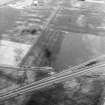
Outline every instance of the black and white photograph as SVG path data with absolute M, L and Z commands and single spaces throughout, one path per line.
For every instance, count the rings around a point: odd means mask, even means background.
M 105 0 L 0 0 L 0 105 L 105 105 Z

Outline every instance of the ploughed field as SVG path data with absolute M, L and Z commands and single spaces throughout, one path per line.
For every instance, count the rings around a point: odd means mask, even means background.
M 34 6 L 19 10 L 19 9 L 14 8 L 7 6 L 0 9 L 0 24 L 1 52 L 6 52 L 6 50 L 3 46 L 8 46 L 8 52 L 11 52 L 11 57 L 7 56 L 7 53 L 1 54 L 2 55 L 0 63 L 6 65 L 19 66 L 19 65 L 31 46 L 36 43 L 36 52 L 35 54 L 39 57 L 33 56 L 33 58 L 36 57 L 34 61 L 31 65 L 34 66 L 50 66 L 54 68 L 55 72 L 59 72 L 71 66 L 72 67 L 78 65 L 91 59 L 104 54 L 105 52 L 104 43 L 105 45 L 104 28 L 104 11 L 98 11 L 102 8 L 95 8 L 92 10 L 88 9 L 93 6 L 89 4 L 86 9 L 86 3 L 82 4 L 84 6 L 76 8 L 73 8 L 69 1 L 65 0 L 61 0 L 63 1 L 50 2 L 44 6 L 38 7 L 34 7 Z M 27 103 L 24 101 L 23 103 L 27 105 L 100 105 L 104 104 L 105 83 L 105 79 L 104 75 L 99 75 L 96 73 L 78 76 L 77 77 L 59 84 L 55 84 L 49 88 L 43 89 L 32 94 L 31 98 L 29 98 Z M 43 78 L 50 75 L 45 73 L 34 74 L 32 71 L 28 77 L 29 82 L 42 79 Z M 9 84 L 9 80 L 1 79 L 1 89 L 9 86 Z M 12 102 L 11 100 L 4 103 L 7 105 L 22 104 L 18 102 L 15 102 L 20 100 L 18 99 Z M 58 4 L 62 7 L 57 11 L 54 17 L 52 17 L 53 12 L 57 10 Z M 9 89 L 12 89 L 20 86 L 15 83 L 11 82 L 10 83 L 14 86 Z M 24 52 L 20 57 L 19 54 L 21 47 Z M 12 71 L 8 72 L 13 76 L 17 75 Z M 5 41 L 9 41 L 8 45 L 5 44 Z M 22 43 L 26 45 L 26 47 L 22 47 Z M 8 85 L 4 87 L 4 81 Z M 9 42 L 15 42 L 14 46 L 11 45 L 14 44 Z M 4 74 L 8 74 L 6 70 Z M 47 28 L 45 27 L 47 24 Z M 20 45 L 16 44 L 19 43 Z M 8 63 L 10 61 L 12 62 Z M 95 7 L 96 3 L 94 6 Z M 15 48 L 15 53 L 14 51 Z M 9 61 L 8 60 L 9 57 Z

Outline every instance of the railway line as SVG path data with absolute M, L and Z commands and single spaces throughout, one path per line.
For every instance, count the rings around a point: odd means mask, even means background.
M 102 56 L 91 60 L 90 60 L 84 63 L 77 66 L 70 68 L 72 67 L 69 67 L 61 72 L 53 74 L 52 76 L 30 83 L 27 84 L 19 87 L 20 88 L 16 88 L 7 92 L 0 92 L 0 102 L 7 100 L 11 98 L 25 94 L 28 94 L 34 91 L 37 91 L 46 87 L 53 86 L 51 85 L 57 84 L 63 82 L 67 80 L 69 80 L 78 76 L 84 75 L 92 72 L 105 72 L 104 67 L 105 69 L 105 55 Z M 46 72 L 46 71 L 48 72 L 54 68 L 50 67 L 29 67 L 31 66 L 29 62 L 29 64 L 26 63 L 30 61 L 30 55 L 31 57 L 33 56 L 34 58 L 34 50 L 36 46 L 36 44 L 35 42 L 29 51 L 23 59 L 20 65 L 20 67 L 11 67 L 0 65 L 0 71 L 6 70 L 21 71 L 34 71 L 36 72 L 40 70 Z M 46 33 L 48 34 L 52 34 L 52 32 L 48 32 L 50 33 L 45 32 L 48 30 L 50 25 L 49 25 L 53 20 L 58 12 L 61 8 L 59 5 L 55 11 L 53 11 L 53 12 L 49 18 L 48 19 L 46 23 L 47 24 L 43 23 L 44 24 L 45 24 L 43 28 L 41 35 L 42 37 L 46 37 L 45 35 Z M 33 18 L 38 18 L 39 17 L 32 15 L 34 16 L 30 16 L 33 14 L 34 10 L 33 10 L 31 14 L 29 14 L 28 18 L 30 18 L 30 19 L 26 21 L 31 21 L 32 23 L 37 21 L 37 19 L 36 20 L 34 19 L 33 21 Z M 19 22 L 23 21 L 24 20 L 20 19 Z M 41 24 L 42 23 L 41 21 L 42 17 L 40 20 Z M 21 24 L 25 24 L 23 23 L 18 23 Z M 70 29 L 67 31 L 71 31 Z M 75 29 L 74 32 L 76 32 Z M 56 30 L 57 32 L 57 29 L 54 30 Z M 63 7 L 62 9 L 64 9 Z M 67 7 L 66 9 L 68 9 Z M 60 30 L 59 28 L 58 31 L 59 29 Z
M 69 80 L 75 77 L 87 74 L 93 72 L 99 72 L 97 73 L 101 72 L 105 72 L 104 70 L 105 66 L 105 62 L 103 62 L 96 64 L 93 66 L 87 68 L 83 67 L 88 64 L 89 64 L 89 60 L 88 62 L 82 64 L 71 68 L 68 68 L 68 69 L 61 72 L 55 74 L 51 76 L 38 81 L 36 81 L 32 83 L 30 83 L 26 85 L 19 88 L 14 89 L 8 92 L 4 93 L 1 92 L 0 95 L 0 101 L 4 101 L 13 97 L 15 97 L 19 95 L 30 93 L 30 92 L 35 91 L 42 89 L 46 87 L 53 86 L 51 85 L 57 84 L 63 82 L 67 80 Z M 94 61 L 96 59 L 93 59 L 93 63 Z M 100 57 L 101 58 L 96 58 L 98 59 L 102 58 Z
M 6 71 L 10 70 L 8 71 L 18 72 L 22 72 L 20 71 L 24 72 L 31 71 L 38 73 L 36 72 L 42 72 L 46 73 L 55 72 L 55 70 L 51 67 L 46 66 L 44 67 L 15 67 L 3 65 L 0 65 L 0 70 L 1 74 L 0 75 L 4 78 L 5 78 L 10 81 L 12 81 L 18 83 L 20 82 L 17 82 L 21 80 L 20 79 L 16 77 L 15 79 L 15 77 L 11 77 L 11 74 L 6 74 L 5 75 Z M 81 64 L 82 65 L 76 66 L 71 68 L 70 71 L 66 70 L 64 70 L 60 73 L 62 73 L 62 75 L 67 72 L 68 73 L 69 72 L 78 71 L 78 69 L 83 68 L 87 68 L 102 64 L 104 64 L 105 59 L 105 55 L 104 55 L 97 57 L 86 62 Z

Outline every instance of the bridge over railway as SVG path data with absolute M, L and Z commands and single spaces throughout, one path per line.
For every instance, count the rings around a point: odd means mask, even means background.
M 48 31 L 47 28 L 49 24 L 53 19 L 58 11 L 59 11 L 60 7 L 58 6 L 54 12 L 53 10 L 53 12 L 49 18 L 48 19 L 46 23 L 43 28 L 43 31 L 42 31 L 39 39 L 38 42 L 33 44 L 32 47 L 23 59 L 20 64 L 19 67 L 10 67 L 1 65 L 0 68 L 0 74 L 1 78 L 3 78 L 9 82 L 9 81 L 13 83 L 11 84 L 15 84 L 18 87 L 20 84 L 24 86 L 24 83 L 26 79 L 27 78 L 28 82 L 29 83 L 35 80 L 33 79 L 35 78 L 33 78 L 29 80 L 30 76 L 28 79 L 28 77 L 25 76 L 30 73 L 32 74 L 36 72 L 43 71 L 48 73 L 48 72 L 52 70 L 52 68 L 50 67 L 36 67 L 34 66 L 40 65 L 41 60 L 39 59 L 43 59 L 43 55 L 44 56 L 42 51 L 43 45 L 44 44 L 43 42 L 45 42 L 45 45 L 46 43 L 47 43 L 46 47 L 48 46 L 49 42 L 49 41 L 53 41 L 50 47 L 51 48 L 55 46 L 53 45 L 57 44 L 55 43 L 60 41 L 58 41 L 59 39 L 59 38 L 61 39 L 61 37 L 57 37 L 61 35 L 60 32 L 52 31 Z M 5 72 L 10 70 L 11 71 L 20 72 L 18 71 L 23 71 L 24 73 L 24 77 L 20 78 L 18 78 L 10 74 L 9 74 Z M 52 40 L 56 35 L 56 39 L 54 41 Z M 53 37 L 50 35 L 53 34 Z M 43 39 L 44 41 L 42 41 Z M 59 43 L 58 45 L 60 45 Z M 57 50 L 59 50 L 58 48 Z M 35 67 L 32 67 L 33 66 Z
M 44 26 L 42 31 L 38 42 L 33 44 L 31 48 L 24 58 L 23 59 L 19 66 L 20 67 L 11 67 L 0 65 L 0 76 L 1 76 L 15 83 L 18 81 L 17 78 L 12 78 L 11 75 L 7 75 L 2 72 L 3 71 L 7 70 L 31 72 L 33 73 L 39 71 L 43 71 L 49 73 L 51 72 L 49 71 L 53 71 L 55 70 L 51 67 L 33 67 L 35 64 L 35 66 L 41 64 L 39 63 L 40 61 L 39 57 L 41 55 L 43 60 L 43 54 L 42 55 L 39 53 L 41 53 L 44 47 L 46 47 L 47 49 L 49 42 L 51 42 L 55 44 L 51 46 L 50 47 L 54 50 L 55 47 L 54 46 L 58 40 L 62 39 L 62 32 L 60 31 L 64 30 L 62 31 L 81 33 L 88 33 L 86 32 L 93 33 L 91 34 L 97 33 L 96 30 L 97 29 L 91 29 L 88 27 L 87 29 L 87 25 L 85 28 L 80 26 L 75 26 L 78 24 L 74 24 L 75 20 L 72 21 L 72 19 L 75 19 L 75 16 L 81 16 L 80 11 L 80 9 L 67 8 L 59 6 L 58 6 L 54 12 L 53 10 L 53 12 Z M 82 64 L 71 68 L 72 67 L 69 67 L 61 72 L 55 73 L 54 74 L 50 76 L 40 80 L 27 83 L 22 85 L 17 88 L 15 88 L 6 92 L 2 92 L 2 90 L 1 89 L 0 96 L 0 102 L 11 99 L 11 98 L 19 96 L 28 94 L 34 92 L 32 91 L 37 91 L 44 88 L 52 86 L 55 84 L 61 83 L 67 80 L 69 80 L 78 76 L 85 75 L 93 73 L 99 74 L 105 72 L 105 55 L 102 56 L 91 60 L 90 60 Z M 56 40 L 52 40 L 52 36 L 53 37 L 55 36 L 57 37 Z M 103 28 L 99 31 L 105 32 L 105 31 Z M 66 16 L 61 19 L 62 18 L 58 18 L 61 16 L 62 17 L 64 15 Z M 63 24 L 62 22 L 66 22 L 68 24 Z M 85 13 L 86 12 L 85 8 L 84 11 L 81 12 Z M 68 13 L 70 14 L 74 13 L 73 15 L 68 15 Z M 45 42 L 47 43 L 43 43 L 43 40 L 47 41 Z M 57 21 L 53 22 L 54 18 Z M 68 18 L 71 21 L 69 22 L 68 23 Z M 98 28 L 97 32 L 98 31 L 100 30 Z M 60 48 L 58 47 L 56 46 L 56 48 Z M 38 54 L 40 54 L 40 55 L 38 57 Z M 99 20 L 101 18 L 100 16 Z M 102 32 L 101 34 L 103 35 Z M 34 57 L 36 57 L 37 55 L 37 58 Z M 88 15 L 90 15 L 89 13 Z M 59 43 L 61 43 L 60 41 Z M 40 49 L 39 47 L 40 45 Z M 36 51 L 37 49 L 37 53 Z M 25 77 L 24 79 L 26 79 Z M 78 15 L 75 15 L 76 14 Z M 84 17 L 83 18 L 84 20 Z M 62 27 L 59 27 L 60 26 Z M 40 44 L 41 43 L 43 44 Z

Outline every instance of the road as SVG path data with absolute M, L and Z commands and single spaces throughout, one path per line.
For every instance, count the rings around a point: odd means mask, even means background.
M 54 29 L 55 33 L 54 31 L 53 36 L 49 37 L 49 39 L 51 38 L 50 42 L 51 41 L 55 42 L 53 41 L 56 39 L 52 40 L 52 37 L 54 37 L 57 31 L 64 31 L 68 32 L 83 33 L 95 34 L 97 35 L 101 33 L 101 35 L 104 35 L 104 24 L 100 24 L 103 22 L 104 12 L 96 11 L 92 11 L 87 9 L 83 9 L 81 10 L 78 8 L 70 8 L 70 4 L 64 0 L 61 4 L 61 8 L 62 7 L 60 11 L 57 11 L 56 6 L 56 2 L 55 4 L 49 3 L 55 6 L 52 8 L 47 7 L 37 8 L 31 8 L 25 9 L 21 11 L 21 16 L 16 22 L 14 29 L 11 31 L 12 30 L 7 30 L 7 34 L 11 36 L 12 39 L 16 39 L 16 37 L 20 38 L 19 41 L 21 40 L 25 43 L 25 42 L 30 39 L 25 40 L 27 35 L 29 39 L 30 34 L 23 33 L 24 27 L 27 29 L 28 29 L 33 26 L 34 28 L 39 27 L 41 28 L 39 29 L 45 30 L 40 32 L 43 37 L 40 41 L 45 40 L 44 42 L 50 41 L 48 40 L 46 40 L 45 36 L 48 36 L 45 34 L 52 34 L 52 31 L 51 33 L 46 31 L 46 29 Z M 68 71 L 64 71 L 51 77 L 52 78 L 45 78 L 44 80 L 38 81 L 25 87 L 20 88 L 11 92 L 9 92 L 5 94 L 1 94 L 0 97 L 1 100 L 5 100 L 5 99 L 19 95 L 32 91 L 43 88 L 47 86 L 49 86 L 55 83 L 58 83 L 68 79 L 79 74 L 84 73 L 91 72 L 91 70 L 92 69 L 85 69 L 84 71 L 80 71 L 73 74 L 71 74 L 71 69 L 68 69 Z M 34 51 L 30 50 L 30 51 L 26 56 L 26 57 L 25 61 L 23 58 L 22 65 L 27 61 L 29 62 L 27 63 L 24 65 L 28 66 L 32 65 L 30 63 L 30 62 L 33 63 L 30 60 L 32 57 L 31 55 L 36 53 Z M 102 71 L 104 68 L 105 64 L 103 63 L 104 64 L 100 65 L 96 71 L 100 70 L 100 68 L 99 67 L 102 66 Z M 25 34 L 25 38 L 24 41 L 23 41 L 21 36 L 18 36 L 22 34 L 24 35 Z M 36 43 L 34 42 L 34 43 L 32 49 L 34 49 L 33 47 L 34 47 Z M 92 71 L 97 68 L 95 66 L 92 70 Z M 34 39 L 36 39 L 31 36 L 31 38 Z M 17 32 L 18 34 L 17 36 L 16 36 Z M 28 57 L 30 58 L 27 60 L 26 59 L 29 58 Z M 103 25 L 103 27 L 100 26 Z M 45 39 L 43 39 L 44 36 Z M 31 41 L 33 42 L 35 40 Z M 44 43 L 45 46 L 46 43 Z M 58 41 L 57 39 L 56 42 Z M 37 58 L 36 61 L 37 63 Z M 100 21 L 101 19 L 101 23 Z M 42 51 L 41 49 L 40 51 Z
M 48 28 L 50 23 L 53 19 L 59 10 L 61 8 L 59 6 L 56 8 L 57 9 L 53 11 L 46 22 L 43 28 L 43 31 L 42 31 L 40 39 L 44 39 L 42 38 L 46 36 L 44 35 L 47 28 Z M 19 65 L 23 65 L 25 61 L 26 62 L 30 60 L 27 60 L 31 57 L 29 56 L 34 56 L 34 50 L 36 46 L 36 43 L 34 43 L 30 50 L 27 54 L 23 59 L 21 64 Z M 40 43 L 40 42 L 41 41 L 37 42 Z

